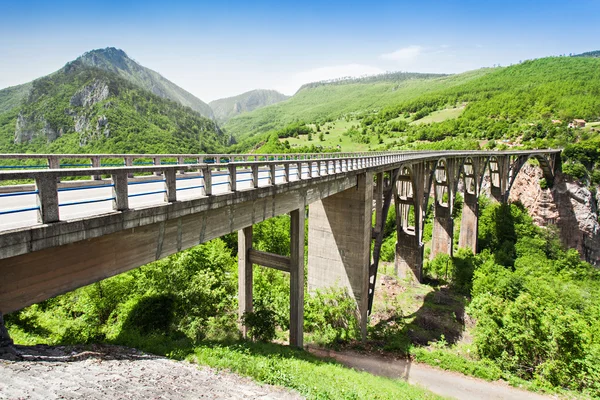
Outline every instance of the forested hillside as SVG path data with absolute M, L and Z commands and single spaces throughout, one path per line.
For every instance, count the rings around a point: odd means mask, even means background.
M 337 82 L 321 82 L 305 85 L 291 98 L 286 102 L 270 106 L 233 118 L 224 127 L 229 133 L 240 140 L 252 135 L 268 131 L 272 129 L 279 129 L 294 121 L 303 121 L 307 123 L 337 119 L 347 114 L 377 110 L 389 104 L 408 98 L 413 98 L 440 87 L 452 86 L 486 72 L 484 69 L 459 76 L 446 77 L 437 75 L 401 73 L 385 75 L 370 79 L 350 79 Z
M 274 131 L 280 131 L 293 122 L 300 121 L 314 127 L 313 135 L 319 135 L 318 125 L 333 134 L 322 138 L 316 143 L 325 146 L 335 146 L 347 138 L 351 142 L 368 145 L 372 149 L 425 148 L 477 148 L 480 141 L 497 140 L 501 139 L 536 147 L 547 145 L 563 146 L 571 142 L 568 123 L 577 118 L 592 122 L 600 119 L 600 58 L 551 57 L 542 59 L 527 61 L 509 67 L 479 70 L 448 77 L 425 79 L 412 79 L 400 82 L 384 81 L 350 82 L 322 85 L 309 85 L 283 104 L 268 107 L 234 118 L 225 126 L 227 132 L 240 140 L 243 148 L 249 148 L 268 139 Z M 345 121 L 354 121 L 342 131 L 335 132 L 331 129 Z M 305 144 L 306 139 L 298 141 L 289 141 L 293 144 Z
M 148 153 L 159 152 L 183 153 L 196 152 L 217 152 L 222 150 L 226 142 L 215 123 L 189 108 L 151 93 L 111 72 L 87 66 L 79 60 L 68 64 L 62 69 L 46 77 L 38 79 L 29 85 L 0 91 L 0 98 L 10 99 L 10 103 L 0 115 L 0 152 L 60 152 L 67 153 L 114 152 Z M 5 100 L 2 104 L 9 104 L 9 100 Z
M 156 72 L 139 64 L 127 56 L 127 54 L 122 50 L 111 47 L 94 50 L 85 53 L 75 61 L 83 65 L 96 68 L 115 73 L 131 83 L 148 91 L 160 97 L 171 100 L 191 108 L 199 113 L 203 116 L 212 119 L 214 116 L 211 107 L 207 104 L 182 88 L 176 85 Z

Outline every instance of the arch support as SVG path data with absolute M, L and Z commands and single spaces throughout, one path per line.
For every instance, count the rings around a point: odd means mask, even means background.
M 422 241 L 423 235 L 422 231 L 430 190 L 434 165 L 427 160 L 401 169 L 397 182 L 395 201 L 397 221 L 397 238 L 395 264 L 395 269 L 398 276 L 418 282 L 422 281 L 423 254 L 424 246 Z
M 478 200 L 480 193 L 483 180 L 483 172 L 487 160 L 480 157 L 469 157 L 464 162 L 461 173 L 463 177 L 464 191 L 464 195 L 459 238 L 459 248 L 466 248 L 470 249 L 475 253 L 477 252 L 478 240 Z
M 434 174 L 434 192 L 435 196 L 431 254 L 432 259 L 438 254 L 444 254 L 453 255 L 454 221 L 453 222 L 454 198 L 456 191 L 456 183 L 458 180 L 460 169 L 460 160 L 456 158 L 439 161 Z

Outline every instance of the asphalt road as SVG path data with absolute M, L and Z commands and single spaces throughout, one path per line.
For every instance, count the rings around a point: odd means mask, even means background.
M 59 189 L 59 211 L 61 220 L 69 220 L 114 212 L 112 208 L 112 186 L 89 180 L 89 185 L 82 188 L 65 188 Z M 37 195 L 33 192 L 14 192 L 9 194 L 0 194 L 0 231 L 38 225 L 37 216 Z M 129 208 L 134 209 L 154 206 L 165 203 L 164 191 L 165 187 L 162 176 L 157 176 L 149 182 L 129 182 Z M 204 197 L 203 178 L 191 175 L 177 175 L 177 200 L 186 200 Z M 218 194 L 229 192 L 228 171 L 212 171 L 212 194 Z M 236 182 L 237 190 L 251 189 L 251 170 L 238 170 L 236 174 Z M 259 187 L 270 186 L 269 171 L 263 168 L 259 173 Z M 284 183 L 283 168 L 277 168 L 275 184 Z M 298 172 L 296 167 L 290 167 L 290 181 L 298 180 Z M 305 165 L 302 172 L 303 178 L 308 176 L 308 169 Z M 2 214 L 4 212 L 25 209 L 34 210 Z M 99 200 L 91 203 L 75 204 L 94 200 Z M 316 165 L 312 170 L 316 173 Z

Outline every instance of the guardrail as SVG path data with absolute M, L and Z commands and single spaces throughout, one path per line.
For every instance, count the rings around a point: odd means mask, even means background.
M 113 211 L 123 211 L 129 209 L 129 198 L 148 195 L 164 194 L 164 202 L 168 203 L 177 201 L 177 192 L 183 190 L 200 189 L 202 196 L 213 196 L 213 186 L 228 185 L 227 192 L 257 188 L 261 180 L 267 180 L 269 185 L 284 184 L 292 181 L 348 172 L 379 165 L 401 161 L 411 153 L 401 153 L 395 152 L 362 157 L 352 153 L 352 157 L 324 157 L 320 154 L 314 158 L 309 158 L 304 155 L 287 155 L 292 160 L 237 161 L 232 157 L 230 162 L 145 166 L 74 168 L 62 168 L 46 170 L 32 170 L 0 172 L 0 180 L 16 180 L 31 179 L 35 181 L 35 190 L 30 190 L 0 194 L 0 198 L 28 195 L 35 195 L 37 206 L 8 210 L 1 210 L 0 215 L 19 213 L 29 211 L 38 211 L 38 223 L 52 223 L 60 220 L 59 208 L 69 206 L 111 201 Z M 107 188 L 112 189 L 112 195 L 68 203 L 59 203 L 58 194 L 62 191 Z M 100 185 L 80 185 L 75 187 L 59 186 L 60 178 L 90 176 L 103 181 Z M 147 183 L 163 183 L 163 188 L 143 193 L 130 193 L 130 186 Z M 128 178 L 140 173 L 151 173 L 165 176 L 159 180 L 152 176 L 130 181 Z M 177 181 L 199 179 L 198 184 L 177 189 Z M 222 181 L 213 183 L 213 178 L 221 177 Z M 104 180 L 101 176 L 110 176 L 110 180 Z
M 129 200 L 133 198 L 164 194 L 163 202 L 174 202 L 178 200 L 177 192 L 187 191 L 197 197 L 212 196 L 215 188 L 227 185 L 226 193 L 258 188 L 261 180 L 269 185 L 283 184 L 297 180 L 307 179 L 411 160 L 431 161 L 446 157 L 456 157 L 535 154 L 560 152 L 560 150 L 531 150 L 527 151 L 415 151 L 364 153 L 320 153 L 316 154 L 244 155 L 123 155 L 115 154 L 93 155 L 94 164 L 99 165 L 102 158 L 116 158 L 123 157 L 131 161 L 138 157 L 142 158 L 154 157 L 154 166 L 121 166 L 73 168 L 32 169 L 0 172 L 0 181 L 11 180 L 35 180 L 35 185 L 23 185 L 12 187 L 15 191 L 0 193 L 0 202 L 10 203 L 9 199 L 21 196 L 35 196 L 35 201 L 20 202 L 11 209 L 0 209 L 0 216 L 37 211 L 37 223 L 52 223 L 60 220 L 59 208 L 96 203 L 112 202 L 112 211 L 123 211 L 129 209 Z M 101 196 L 59 203 L 59 193 L 89 189 L 106 189 Z M 83 155 L 13 154 L 1 154 L 0 159 L 13 159 L 24 156 L 32 158 L 60 160 L 69 157 L 79 157 Z M 83 181 L 60 183 L 60 178 L 90 176 L 98 182 Z M 137 192 L 129 187 L 153 183 L 163 185 L 145 192 Z M 165 164 L 163 158 L 176 158 L 179 164 Z M 190 181 L 191 185 L 177 188 L 177 182 Z M 196 163 L 179 163 L 194 156 Z M 139 177 L 134 174 L 154 174 L 154 176 Z M 110 187 L 110 194 L 105 191 Z
M 126 167 L 148 165 L 177 165 L 200 164 L 218 164 L 235 162 L 289 160 L 300 160 L 324 158 L 342 158 L 384 155 L 393 152 L 363 152 L 361 153 L 295 153 L 273 154 L 0 154 L 0 160 L 13 160 L 18 162 L 12 164 L 0 165 L 0 170 L 25 169 L 48 169 L 88 167 L 92 168 L 126 166 Z M 25 160 L 45 160 L 47 164 L 25 164 Z M 88 164 L 79 160 L 89 160 Z M 99 180 L 97 174 L 94 179 Z

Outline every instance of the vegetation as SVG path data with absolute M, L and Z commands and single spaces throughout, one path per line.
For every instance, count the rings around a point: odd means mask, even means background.
M 112 73 L 73 62 L 58 72 L 33 82 L 27 97 L 20 105 L 0 114 L 0 153 L 47 152 L 76 153 L 187 153 L 218 152 L 227 142 L 214 123 L 188 108 L 145 91 Z M 108 96 L 90 93 L 106 89 Z M 14 132 L 19 118 L 21 127 Z M 76 100 L 79 95 L 86 100 Z
M 209 103 L 215 117 L 219 123 L 225 123 L 230 119 L 242 113 L 253 111 L 253 110 L 281 102 L 290 98 L 274 90 L 267 90 L 257 89 L 232 97 L 215 100 Z
M 116 74 L 130 83 L 142 89 L 190 108 L 206 118 L 213 118 L 213 113 L 210 106 L 188 92 L 166 79 L 156 72 L 140 65 L 132 59 L 122 50 L 111 47 L 93 50 L 85 53 L 74 62 L 83 66 L 99 69 Z
M 595 124 L 580 128 L 568 127 L 573 118 L 600 121 L 600 60 L 592 57 L 556 57 L 530 61 L 504 68 L 485 69 L 454 76 L 427 76 L 400 74 L 306 85 L 292 99 L 234 117 L 224 127 L 237 143 L 228 147 L 229 140 L 214 123 L 187 108 L 149 93 L 112 72 L 75 63 L 27 86 L 0 91 L 0 152 L 180 152 L 251 151 L 272 153 L 383 149 L 501 149 L 509 147 L 563 147 L 563 173 L 591 186 L 600 185 L 600 135 Z M 504 379 L 514 384 L 549 390 L 572 390 L 600 397 L 600 287 L 600 272 L 581 260 L 576 251 L 563 249 L 553 229 L 536 227 L 522 206 L 490 204 L 481 200 L 479 231 L 480 254 L 459 249 L 454 257 L 440 256 L 426 263 L 427 285 L 404 285 L 402 293 L 379 292 L 369 332 L 366 348 L 398 353 L 425 362 L 491 380 Z M 236 235 L 232 234 L 151 264 L 30 307 L 6 318 L 12 337 L 20 344 L 102 342 L 125 344 L 238 372 L 264 382 L 292 387 L 311 398 L 418 397 L 427 395 L 393 381 L 366 379 L 359 374 L 290 349 L 261 342 L 276 339 L 285 340 L 289 326 L 289 282 L 285 273 L 257 267 L 254 273 L 255 310 L 242 318 L 255 343 L 240 341 L 238 334 L 237 300 Z M 359 332 L 354 300 L 342 289 L 305 294 L 305 331 L 307 340 L 323 345 L 356 345 Z M 282 216 L 254 226 L 254 248 L 288 256 L 289 218 Z M 74 94 L 97 83 L 106 84 L 111 95 L 91 105 L 71 105 Z M 393 206 L 387 218 L 381 260 L 394 261 L 396 220 Z M 39 131 L 54 131 L 58 137 L 50 143 L 45 135 L 15 142 L 15 123 L 20 117 Z M 109 120 L 110 135 L 97 134 L 95 127 L 77 133 L 74 120 L 83 116 L 92 122 L 103 116 Z M 431 206 L 424 226 L 424 241 L 431 240 Z M 402 285 L 389 272 L 380 277 L 389 287 Z

